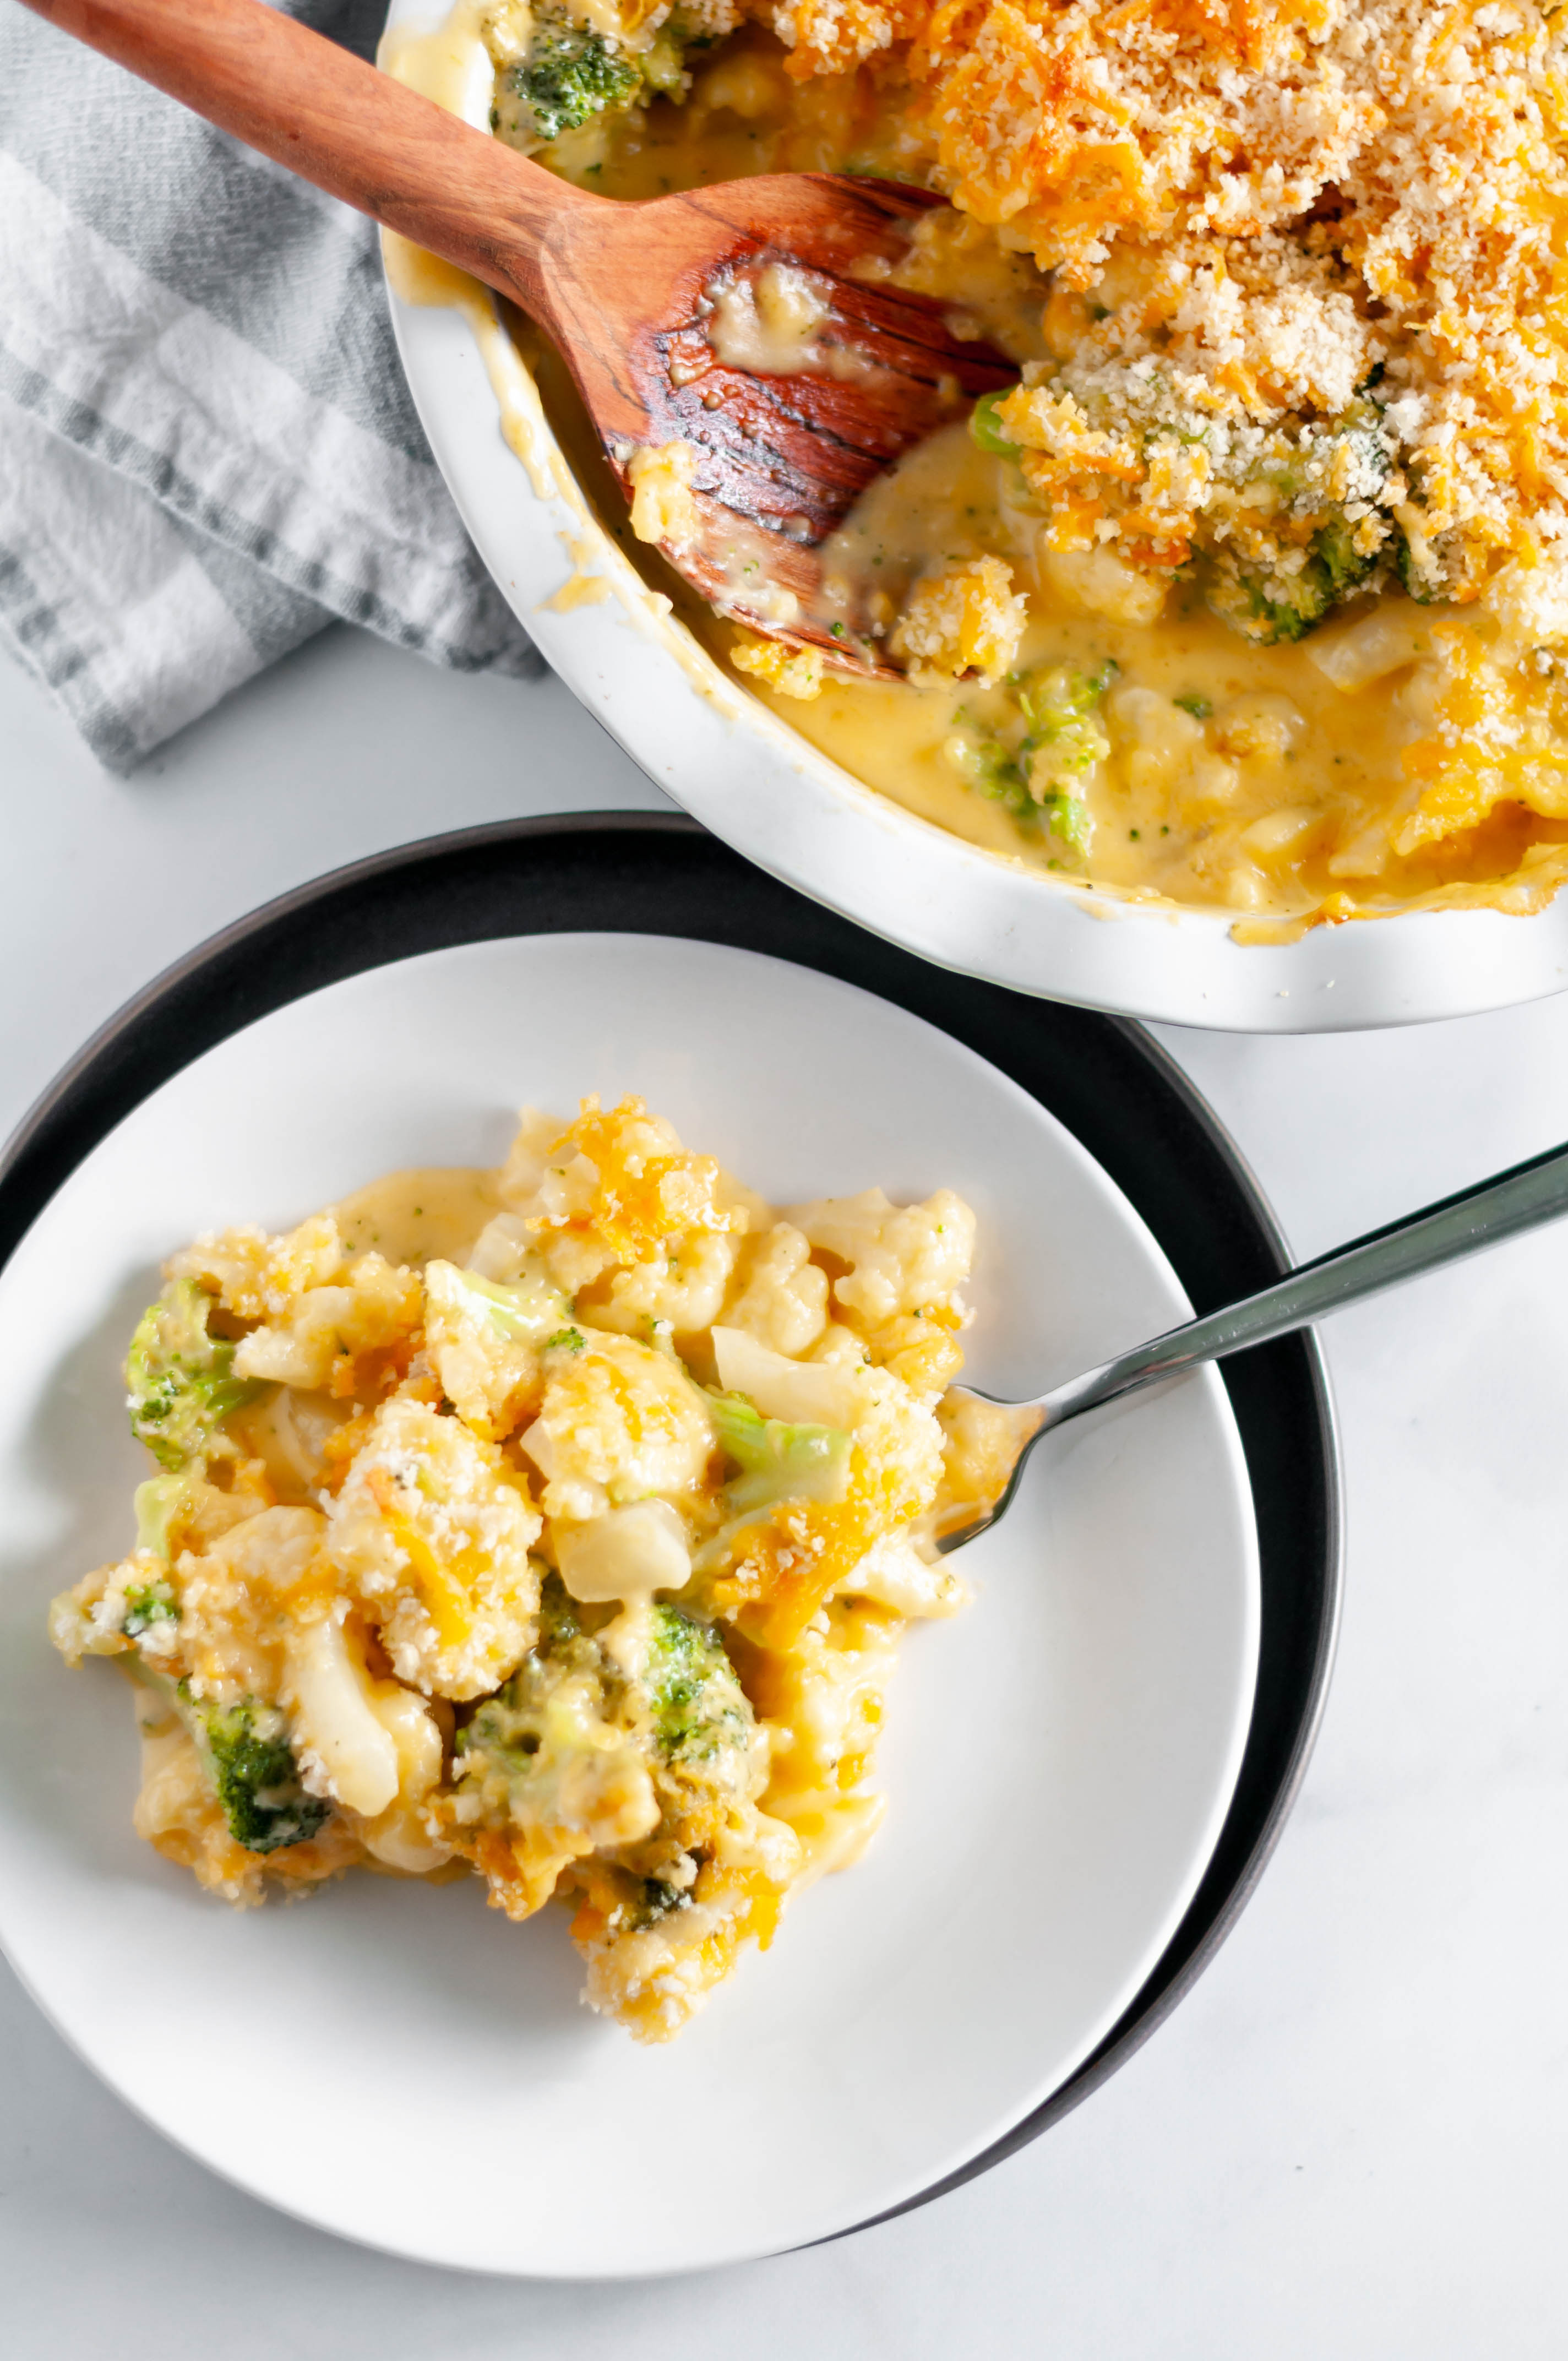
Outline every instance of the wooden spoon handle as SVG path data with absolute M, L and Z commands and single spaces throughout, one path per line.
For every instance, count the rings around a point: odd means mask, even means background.
M 510 296 L 549 327 L 554 311 L 540 264 L 541 251 L 571 214 L 598 203 L 298 22 L 257 0 L 25 0 L 35 12 L 161 89 L 211 122 L 324 190 Z

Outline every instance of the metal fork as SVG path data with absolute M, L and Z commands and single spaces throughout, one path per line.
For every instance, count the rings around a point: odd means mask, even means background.
M 1568 1213 L 1568 1150 L 1566 1144 L 1298 1268 L 1274 1285 L 1159 1335 L 1028 1401 L 1003 1404 L 1017 1419 L 1017 1456 L 1005 1488 L 990 1504 L 956 1503 L 935 1540 L 944 1554 L 963 1545 L 997 1521 L 1014 1499 L 1025 1464 L 1039 1437 L 1084 1413 L 1199 1365 L 1276 1339 L 1349 1305 Z M 957 1387 L 952 1393 L 993 1404 L 996 1399 Z

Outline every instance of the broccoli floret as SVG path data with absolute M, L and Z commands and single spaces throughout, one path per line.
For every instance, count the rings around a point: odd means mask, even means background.
M 957 730 L 946 742 L 945 753 L 977 792 L 1003 803 L 1021 822 L 1041 822 L 1077 854 L 1087 855 L 1092 837 L 1092 821 L 1082 796 L 1073 791 L 1111 751 L 1097 708 L 1118 668 L 1111 660 L 1092 673 L 1064 665 L 1011 681 L 1025 729 L 1014 750 L 995 738 L 976 735 L 972 724 Z
M 1311 631 L 1335 608 L 1365 586 L 1374 562 L 1361 557 L 1351 548 L 1348 526 L 1339 520 L 1317 534 L 1299 571 L 1287 575 L 1270 566 L 1253 566 L 1228 556 L 1220 559 L 1209 595 L 1209 605 L 1217 615 L 1248 638 L 1264 644 L 1295 642 Z
M 691 1893 L 674 1884 L 652 1878 L 641 1880 L 632 1900 L 624 1906 L 628 1931 L 640 1931 L 657 1923 L 677 1910 L 691 1906 Z
M 536 1643 L 499 1692 L 483 1701 L 455 1736 L 456 1755 L 473 1770 L 480 1767 L 481 1757 L 512 1782 L 553 1774 L 561 1766 L 553 1758 L 565 1759 L 583 1743 L 583 1703 L 587 1702 L 595 1718 L 609 1722 L 623 1685 L 618 1670 L 584 1630 L 578 1609 L 557 1573 L 550 1572 L 542 1581 Z M 579 1692 L 564 1714 L 555 1709 L 569 1684 Z
M 234 1344 L 209 1336 L 207 1325 L 214 1300 L 192 1280 L 174 1281 L 144 1314 L 133 1336 L 126 1368 L 132 1430 L 165 1468 L 174 1473 L 205 1458 L 214 1428 L 262 1389 L 258 1382 L 233 1377 Z
M 743 1472 L 726 1488 L 729 1503 L 739 1514 L 784 1499 L 841 1500 L 848 1484 L 851 1438 L 846 1431 L 824 1425 L 764 1419 L 749 1400 L 737 1394 L 710 1396 L 712 1420 L 722 1448 Z
M 1332 520 L 1318 533 L 1314 545 L 1314 560 L 1323 568 L 1329 585 L 1331 603 L 1340 604 L 1361 588 L 1373 570 L 1376 560 L 1360 553 L 1354 548 L 1352 525 L 1343 516 Z
M 289 1741 L 285 1717 L 278 1708 L 249 1697 L 227 1707 L 194 1701 L 181 1684 L 181 1706 L 234 1839 L 249 1850 L 263 1854 L 303 1841 L 315 1834 L 329 1815 L 331 1805 L 304 1790 Z
M 1017 696 L 1028 731 L 1019 751 L 1032 795 L 1054 834 L 1082 857 L 1089 853 L 1093 824 L 1082 796 L 1074 791 L 1110 752 L 1110 744 L 1097 709 L 1118 668 L 1110 660 L 1091 674 L 1062 664 L 1021 683 Z
M 547 1573 L 542 1582 L 538 1615 L 537 1652 L 544 1655 L 562 1652 L 585 1635 L 577 1605 L 556 1573 Z
M 490 127 L 515 147 L 529 148 L 549 142 L 601 113 L 626 108 L 643 85 L 638 66 L 620 46 L 558 6 L 536 11 L 527 57 L 499 76 Z
M 1092 845 L 1093 822 L 1087 805 L 1081 798 L 1058 791 L 1048 796 L 1041 806 L 1042 816 L 1047 820 L 1050 831 L 1079 856 L 1087 859 Z
M 675 98 L 683 94 L 688 84 L 684 60 L 686 46 L 707 46 L 701 42 L 687 43 L 676 18 L 668 19 L 636 61 L 644 82 L 653 91 Z
M 1027 781 L 1016 759 L 1001 741 L 988 736 L 975 736 L 969 728 L 959 728 L 947 740 L 943 752 L 974 791 L 987 798 L 1002 802 L 1019 819 L 1033 818 L 1036 808 L 1029 792 Z
M 727 1654 L 715 1634 L 673 1608 L 640 1609 L 633 1620 L 635 1664 L 582 1630 L 556 1576 L 544 1582 L 539 1642 L 499 1693 L 479 1705 L 458 1735 L 456 1770 L 465 1824 L 535 1831 L 543 1842 L 539 1878 L 519 1889 L 524 1911 L 547 1899 L 557 1871 L 552 1850 L 571 1830 L 570 1850 L 594 1852 L 613 1861 L 619 1923 L 643 1926 L 680 1906 L 697 1872 L 692 1849 L 709 1840 L 731 1804 L 752 1795 L 760 1770 L 755 1719 Z
M 1288 643 L 1303 637 L 1323 619 L 1334 602 L 1327 571 L 1310 555 L 1297 573 L 1286 575 L 1270 566 L 1251 566 L 1227 555 L 1219 561 L 1210 587 L 1208 603 L 1214 613 L 1239 633 L 1261 644 Z
M 1061 664 L 1020 682 L 1016 695 L 1028 730 L 1022 752 L 1034 757 L 1031 768 L 1034 781 L 1065 785 L 1080 779 L 1108 755 L 1109 744 L 1096 711 L 1116 672 L 1115 663 L 1109 661 L 1091 674 Z
M 751 1709 L 718 1636 L 674 1607 L 659 1606 L 653 1609 L 653 1630 L 641 1678 L 648 1696 L 654 1742 L 666 1762 L 686 1765 L 708 1763 L 724 1752 L 747 1750 L 754 1726 Z
M 144 1586 L 127 1586 L 125 1591 L 125 1615 L 121 1629 L 127 1638 L 137 1638 L 155 1624 L 179 1621 L 180 1607 L 169 1584 L 160 1578 Z
M 481 1755 L 513 1784 L 537 1787 L 585 1748 L 585 1711 L 601 1724 L 601 1736 L 637 1719 L 620 1670 L 579 1622 L 577 1609 L 554 1573 L 543 1584 L 537 1645 L 497 1694 L 482 1703 L 457 1736 L 457 1756 L 472 1770 Z M 665 1763 L 688 1764 L 708 1761 L 726 1747 L 747 1748 L 754 1727 L 751 1710 L 719 1638 L 674 1607 L 653 1607 L 644 1664 L 639 1673 L 654 1747 Z
M 1380 560 L 1380 552 L 1364 552 L 1355 546 L 1355 530 L 1339 492 L 1363 505 L 1389 472 L 1390 454 L 1375 405 L 1359 401 L 1326 429 L 1306 438 L 1288 456 L 1271 455 L 1259 465 L 1255 478 L 1271 486 L 1295 520 L 1298 533 L 1309 520 L 1313 529 L 1303 544 L 1286 536 L 1285 547 L 1305 549 L 1299 569 L 1288 572 L 1277 562 L 1255 561 L 1225 549 L 1218 553 L 1208 600 L 1212 609 L 1242 634 L 1265 644 L 1299 640 L 1337 607 L 1366 587 Z
M 1272 566 L 1249 564 L 1227 553 L 1220 557 L 1209 594 L 1209 605 L 1224 621 L 1255 642 L 1266 644 L 1293 642 L 1306 635 L 1335 608 L 1365 587 L 1376 561 L 1354 551 L 1348 522 L 1335 517 L 1316 533 L 1300 570 L 1288 574 Z
M 457 1735 L 457 1770 L 468 1800 L 466 1808 L 488 1825 L 554 1829 L 568 1826 L 600 1848 L 635 1840 L 647 1834 L 656 1808 L 652 1778 L 655 1765 L 629 1710 L 626 1675 L 619 1664 L 583 1630 L 557 1576 L 544 1583 L 539 1641 L 498 1694 L 483 1702 Z

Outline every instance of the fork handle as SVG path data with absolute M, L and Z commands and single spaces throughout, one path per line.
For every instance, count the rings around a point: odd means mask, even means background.
M 539 255 L 570 214 L 598 203 L 322 36 L 258 0 L 24 0 L 36 13 L 174 97 L 200 115 L 327 192 L 508 295 L 550 328 L 553 308 Z
M 1568 1146 L 1560 1147 L 1295 1269 L 1273 1286 L 1141 1345 L 1040 1398 L 1041 1431 L 1188 1368 L 1302 1328 L 1332 1312 L 1568 1213 Z

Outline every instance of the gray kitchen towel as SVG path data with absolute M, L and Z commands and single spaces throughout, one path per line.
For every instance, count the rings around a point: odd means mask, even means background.
M 336 618 L 346 619 L 447 666 L 521 675 L 540 662 L 469 543 L 426 445 L 394 350 L 373 226 L 15 5 L 0 0 L 0 640 L 53 691 L 104 765 L 121 774 L 237 685 Z M 385 0 L 285 0 L 290 13 L 368 56 Z

